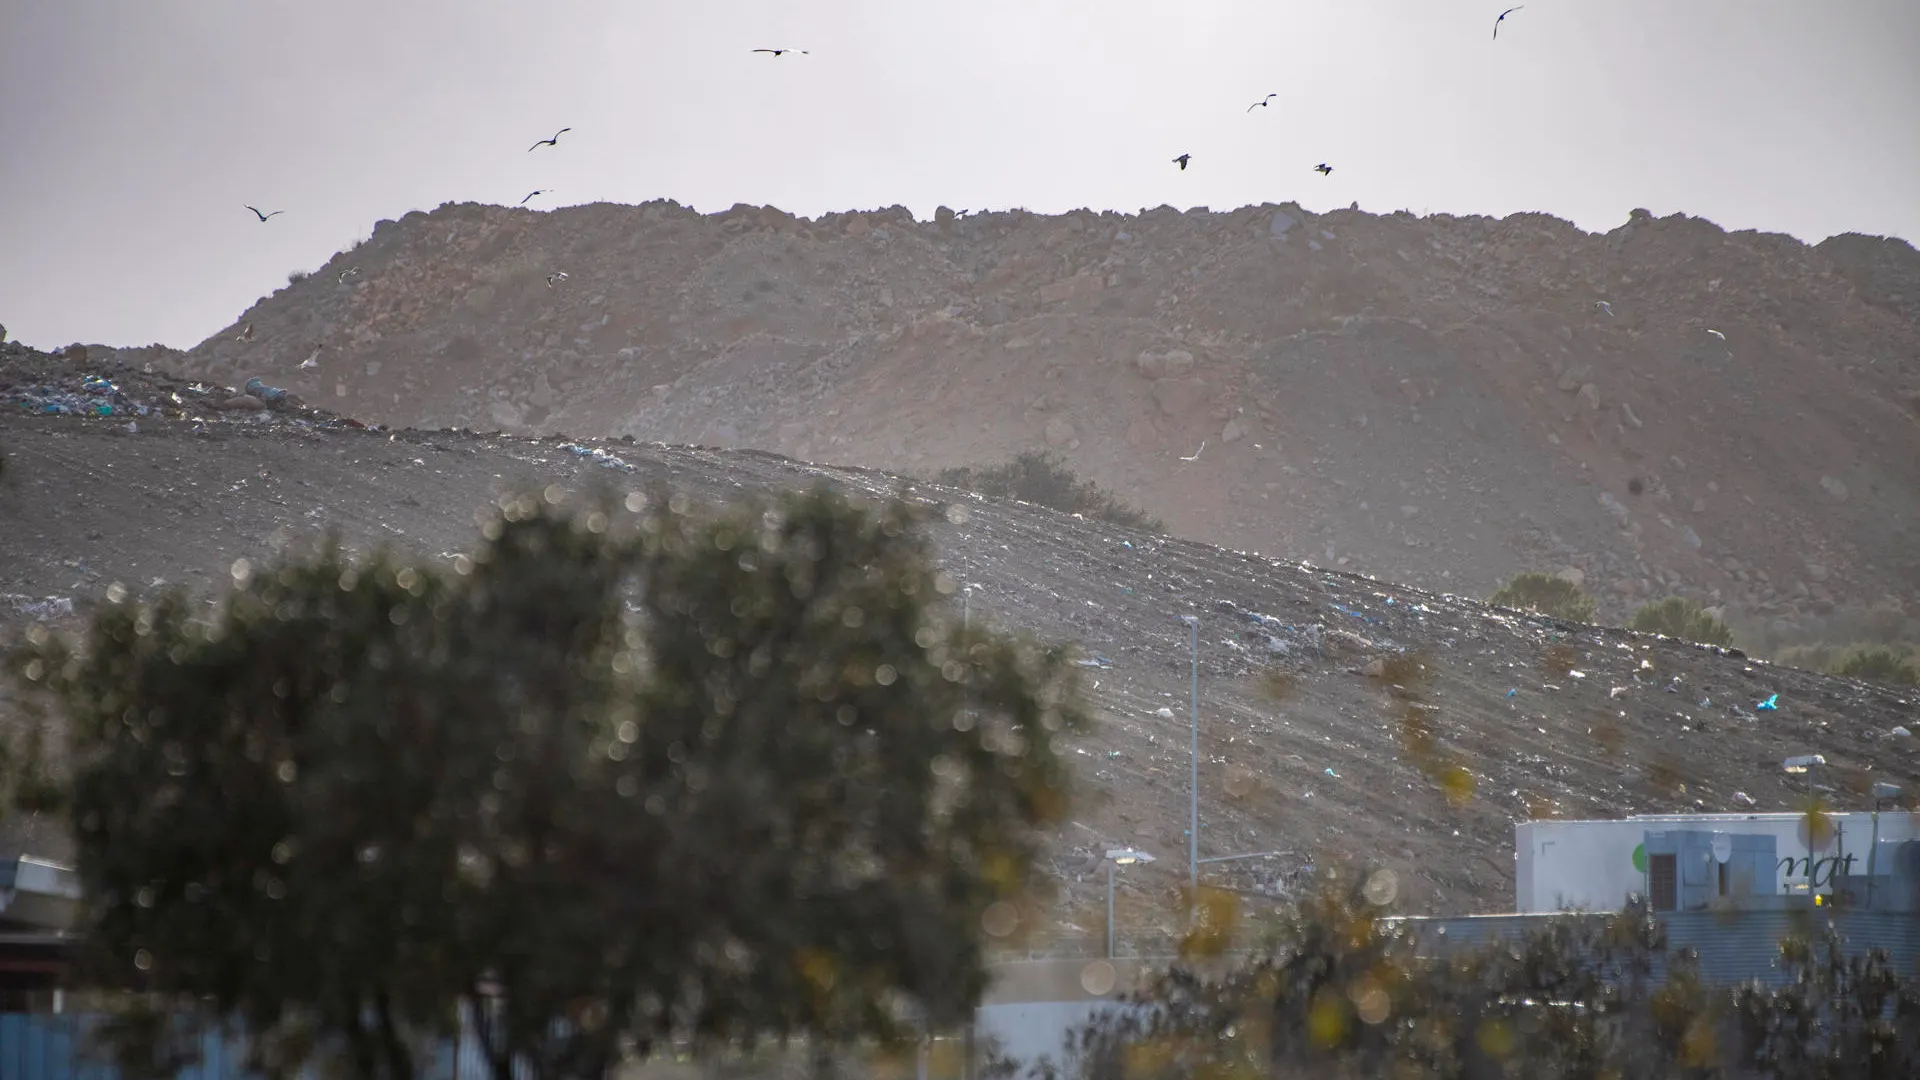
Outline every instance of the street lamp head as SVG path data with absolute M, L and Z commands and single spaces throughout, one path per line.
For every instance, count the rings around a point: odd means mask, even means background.
M 1783 770 L 1789 774 L 1798 775 L 1806 773 L 1812 768 L 1818 766 L 1825 766 L 1827 762 L 1823 755 L 1816 754 L 1800 755 L 1786 758 L 1782 763 Z
M 1137 863 L 1145 864 L 1155 861 L 1154 855 L 1132 848 L 1107 849 L 1106 858 L 1117 865 L 1129 865 Z
M 1196 626 L 1199 620 L 1197 615 L 1189 614 L 1178 615 L 1178 620 L 1183 623 Z

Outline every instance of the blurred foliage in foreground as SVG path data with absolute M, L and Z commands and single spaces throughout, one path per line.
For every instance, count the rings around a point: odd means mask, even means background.
M 1082 1080 L 1254 1080 L 1258 1078 L 1708 1078 L 1909 1078 L 1920 1074 L 1920 977 L 1893 970 L 1883 957 L 1846 957 L 1831 930 L 1809 926 L 1806 936 L 1783 943 L 1780 962 L 1790 979 L 1784 989 L 1704 986 L 1687 954 L 1668 951 L 1660 924 L 1643 908 L 1633 908 L 1600 924 L 1560 921 L 1519 944 L 1421 951 L 1405 924 L 1382 920 L 1396 890 L 1391 871 L 1356 872 L 1349 868 L 1330 872 L 1315 895 L 1285 916 L 1266 944 L 1243 958 L 1190 960 L 1159 975 L 1128 999 L 1144 1008 L 1107 1014 L 1076 1033 L 1076 1069 Z M 1059 1070 L 1048 1061 L 1037 1071 L 1056 1080 Z M 1656 959 L 1664 963 L 1666 979 L 1655 983 Z
M 412 1078 L 424 1046 L 470 1009 L 494 1077 L 593 1077 L 668 1040 L 738 1046 L 801 1034 L 814 1047 L 961 1023 L 985 986 L 982 935 L 1014 932 L 1041 829 L 1065 812 L 1065 771 L 1052 740 L 1084 719 L 1066 656 L 957 624 L 915 509 L 900 503 L 868 508 L 822 490 L 700 515 L 678 496 L 565 508 L 552 490 L 504 503 L 476 553 L 445 565 L 350 559 L 335 546 L 232 570 L 235 584 L 211 616 L 178 591 L 141 604 L 114 589 L 80 644 L 40 632 L 10 661 L 41 707 L 40 729 L 13 745 L 16 801 L 65 811 L 77 840 L 87 985 L 143 992 L 116 1032 L 120 1060 L 151 1075 L 194 1056 L 194 1026 L 235 1022 L 254 1035 L 254 1066 L 272 1075 L 320 1059 L 361 1077 Z

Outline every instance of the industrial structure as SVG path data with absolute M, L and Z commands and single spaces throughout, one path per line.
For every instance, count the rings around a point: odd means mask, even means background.
M 1514 912 L 1522 914 L 1619 910 L 1631 895 L 1647 896 L 1656 910 L 1686 910 L 1700 906 L 1706 896 L 1796 897 L 1839 896 L 1851 887 L 1862 901 L 1878 879 L 1897 871 L 1885 861 L 1898 845 L 1920 839 L 1920 821 L 1909 811 L 1849 812 L 1668 815 L 1638 815 L 1616 820 L 1541 820 L 1516 825 Z

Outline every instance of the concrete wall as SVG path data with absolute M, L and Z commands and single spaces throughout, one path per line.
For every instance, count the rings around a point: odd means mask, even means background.
M 1804 814 L 1783 813 L 1742 815 L 1647 815 L 1607 821 L 1532 821 L 1516 825 L 1516 912 L 1524 914 L 1572 910 L 1617 911 L 1630 895 L 1645 891 L 1644 874 L 1634 866 L 1634 852 L 1648 832 L 1691 828 L 1748 835 L 1773 834 L 1780 859 L 1777 892 L 1784 895 L 1807 895 L 1806 846 L 1799 837 Z M 1851 873 L 1863 874 L 1875 822 L 1871 811 L 1829 814 L 1835 828 L 1832 838 L 1813 853 L 1816 860 L 1857 855 Z M 1881 841 L 1920 839 L 1914 814 L 1903 812 L 1880 813 L 1877 832 Z M 1815 865 L 1816 892 L 1828 892 L 1824 875 L 1831 873 L 1832 865 Z

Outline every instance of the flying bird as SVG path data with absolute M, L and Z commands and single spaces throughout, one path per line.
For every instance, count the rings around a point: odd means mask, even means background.
M 1257 101 L 1248 107 L 1247 112 L 1251 112 L 1252 108 L 1269 106 L 1272 98 L 1278 96 L 1277 93 L 1270 93 L 1264 99 Z
M 1722 341 L 1726 341 L 1726 335 L 1716 329 L 1709 328 L 1705 331 L 1711 335 Z
M 1326 163 L 1322 163 L 1314 167 L 1314 171 L 1329 176 L 1333 170 L 1332 166 Z
M 1206 445 L 1206 440 L 1203 440 L 1199 447 L 1192 456 L 1183 456 L 1179 459 L 1185 462 L 1194 462 L 1198 460 Z
M 245 207 L 255 213 L 260 222 L 264 223 L 271 217 L 285 212 L 279 209 L 269 213 L 262 212 L 257 208 L 250 205 Z
M 360 273 L 360 268 L 356 266 L 342 271 L 338 277 L 338 283 L 344 283 L 348 278 L 356 276 Z
M 570 131 L 571 127 L 565 127 L 556 132 L 552 137 L 547 139 L 538 141 L 530 147 L 528 153 L 542 145 L 557 146 L 557 142 L 560 135 Z
M 1599 300 L 1595 302 L 1595 306 L 1611 317 L 1614 315 L 1609 302 L 1604 300 Z
M 758 48 L 751 51 L 755 53 L 765 53 L 770 54 L 775 57 L 779 57 L 789 52 L 797 52 L 802 55 L 808 55 L 808 50 L 796 50 L 789 48 Z
M 1493 33 L 1493 37 L 1496 41 L 1500 23 L 1509 15 L 1513 12 L 1521 9 L 1526 5 L 1520 5 L 1501 12 L 1497 18 Z
M 299 370 L 313 370 L 318 368 L 318 358 L 324 348 L 324 344 L 316 344 L 312 353 L 299 366 Z
M 569 275 L 564 272 L 554 272 L 546 276 L 547 288 L 553 288 L 556 281 L 563 281 L 567 280 Z
M 1181 171 L 1185 171 L 1190 160 L 1191 154 L 1185 153 L 1171 160 L 1178 165 Z
M 250 322 L 244 326 L 242 332 L 233 340 L 245 342 L 253 340 L 254 334 L 254 325 Z
M 527 194 L 520 202 L 520 205 L 524 205 L 527 201 L 536 196 L 550 193 L 550 189 L 537 189 Z

